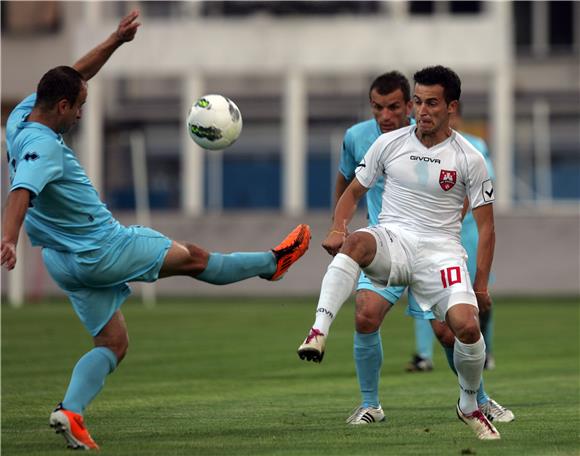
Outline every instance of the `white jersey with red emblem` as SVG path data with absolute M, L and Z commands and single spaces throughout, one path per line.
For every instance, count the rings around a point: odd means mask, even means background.
M 430 148 L 425 147 L 416 136 L 416 124 L 380 136 L 369 149 L 356 171 L 357 180 L 366 188 L 371 188 L 380 176 L 384 176 L 384 191 L 379 221 L 380 225 L 393 225 L 422 236 L 452 238 L 460 241 L 461 213 L 466 195 L 472 209 L 494 202 L 495 197 L 493 186 L 483 156 L 463 137 L 455 131 L 444 141 Z

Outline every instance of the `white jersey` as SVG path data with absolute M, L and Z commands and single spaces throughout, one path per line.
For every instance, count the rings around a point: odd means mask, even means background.
M 365 188 L 371 188 L 380 176 L 384 176 L 384 186 L 382 206 L 378 221 L 382 225 L 394 225 L 422 236 L 452 238 L 460 241 L 461 213 L 465 197 L 467 196 L 472 209 L 494 202 L 495 198 L 492 182 L 487 170 L 483 156 L 463 137 L 455 130 L 445 141 L 429 148 L 425 147 L 416 136 L 416 124 L 380 136 L 369 149 L 356 171 L 356 178 Z

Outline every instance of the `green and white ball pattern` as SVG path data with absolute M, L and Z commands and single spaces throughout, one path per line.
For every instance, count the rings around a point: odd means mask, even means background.
M 226 148 L 235 142 L 241 133 L 242 127 L 242 117 L 239 109 L 234 102 L 225 96 L 214 94 L 210 94 L 202 97 L 193 104 L 188 114 L 187 121 L 187 125 L 189 133 L 194 142 L 203 148 L 211 150 L 221 150 Z

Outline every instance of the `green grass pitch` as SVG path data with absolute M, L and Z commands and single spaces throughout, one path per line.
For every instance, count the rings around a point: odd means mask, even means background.
M 515 411 L 516 422 L 498 425 L 503 440 L 481 443 L 454 415 L 459 386 L 437 347 L 433 373 L 411 374 L 402 371 L 414 348 L 411 319 L 405 316 L 401 304 L 387 316 L 382 331 L 385 360 L 382 371 L 380 394 L 388 421 L 368 426 L 348 427 L 343 421 L 360 401 L 352 358 L 353 302 L 348 302 L 335 322 L 322 365 L 300 361 L 295 353 L 314 316 L 315 299 L 218 299 L 167 300 L 148 310 L 134 300 L 124 305 L 131 341 L 127 358 L 108 379 L 105 388 L 86 412 L 87 425 L 105 455 L 321 455 L 579 455 L 579 299 L 497 299 L 495 305 L 495 351 L 498 368 L 485 374 L 487 390 L 497 400 Z M 30 304 L 19 310 L 2 307 L 2 455 L 66 455 L 63 438 L 53 434 L 47 423 L 51 408 L 62 399 L 74 363 L 92 344 L 67 302 Z

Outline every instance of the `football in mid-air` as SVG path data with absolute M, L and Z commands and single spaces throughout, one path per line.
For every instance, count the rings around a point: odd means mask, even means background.
M 187 121 L 187 125 L 190 136 L 201 148 L 212 150 L 221 150 L 226 148 L 235 142 L 241 133 L 242 125 L 242 117 L 239 109 L 233 101 L 223 95 L 210 94 L 202 97 L 194 102 L 188 114 Z

